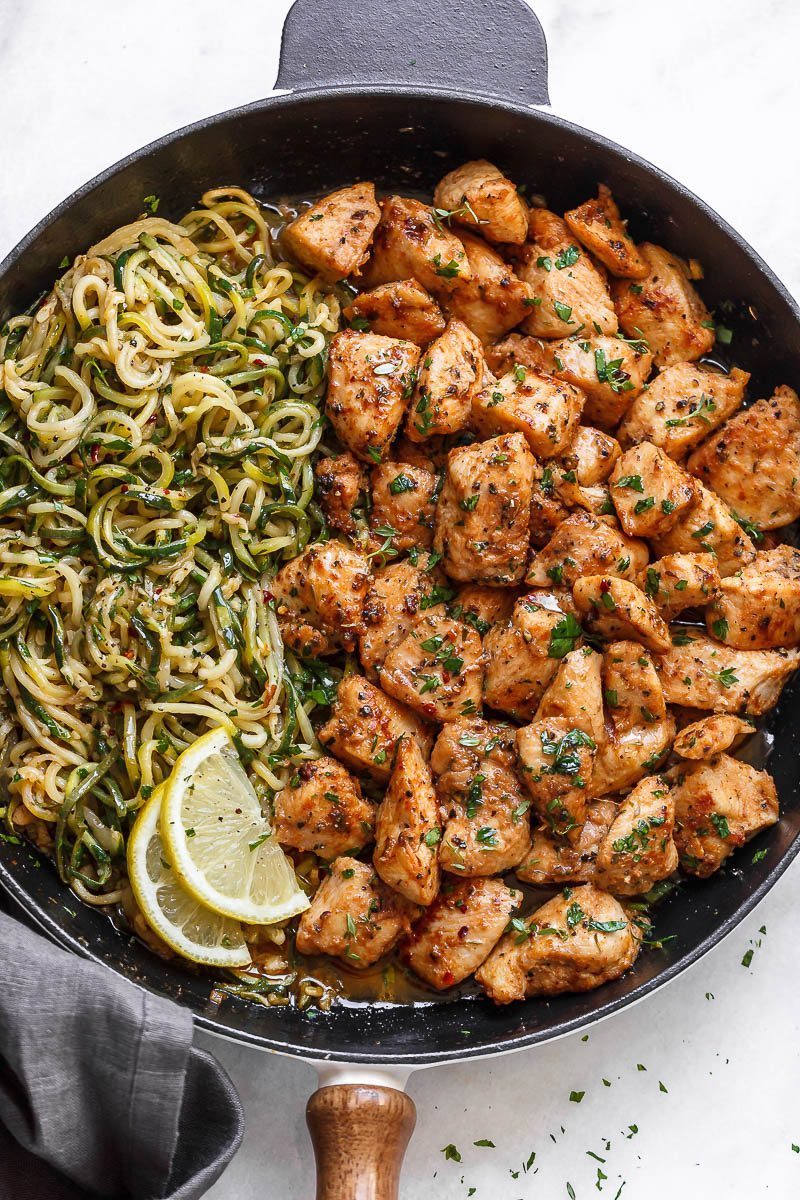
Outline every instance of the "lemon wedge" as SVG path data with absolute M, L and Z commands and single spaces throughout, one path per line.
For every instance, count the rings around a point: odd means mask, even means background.
M 178 954 L 194 962 L 215 967 L 242 967 L 252 962 L 239 922 L 213 913 L 182 887 L 167 861 L 159 827 L 163 789 L 159 786 L 139 813 L 129 839 L 127 855 L 129 877 L 137 904 L 151 929 Z
M 307 908 L 310 902 L 298 884 L 292 864 L 275 840 L 269 822 L 262 814 L 260 802 L 242 767 L 228 732 L 220 727 L 201 736 L 180 755 L 164 785 L 160 829 L 170 863 L 184 888 L 214 913 L 253 924 L 272 924 L 293 916 Z

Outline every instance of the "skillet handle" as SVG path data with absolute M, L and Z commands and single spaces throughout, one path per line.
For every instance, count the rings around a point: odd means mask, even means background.
M 366 85 L 433 88 L 536 105 L 549 105 L 547 81 L 547 46 L 542 28 L 526 0 L 396 0 L 296 0 L 285 19 L 276 88 L 298 91 L 314 88 Z
M 406 1148 L 415 1124 L 416 1114 L 413 1102 L 406 1093 L 395 1088 L 358 1083 L 341 1083 L 320 1087 L 308 1101 L 306 1115 L 317 1166 L 316 1200 L 397 1200 L 401 1167 Z

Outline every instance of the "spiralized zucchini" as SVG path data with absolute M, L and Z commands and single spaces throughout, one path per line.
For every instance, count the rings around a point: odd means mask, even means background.
M 208 727 L 227 725 L 265 804 L 297 761 L 320 753 L 308 716 L 334 685 L 322 667 L 300 663 L 284 650 L 268 588 L 274 570 L 321 533 L 322 519 L 313 501 L 312 456 L 321 438 L 325 351 L 340 322 L 338 295 L 276 257 L 264 210 L 242 189 L 209 190 L 178 225 L 153 215 L 117 230 L 79 258 L 35 309 L 9 320 L 0 334 L 0 663 L 4 686 L 0 710 L 7 837 L 25 829 L 43 848 L 55 850 L 60 875 L 84 901 L 108 905 L 124 895 L 124 845 L 132 817 L 186 746 Z

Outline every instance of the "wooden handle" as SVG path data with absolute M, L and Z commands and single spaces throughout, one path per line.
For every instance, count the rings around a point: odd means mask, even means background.
M 319 1089 L 309 1100 L 306 1113 L 317 1165 L 317 1200 L 397 1200 L 401 1167 L 406 1148 L 415 1124 L 416 1114 L 414 1104 L 407 1094 L 394 1088 L 361 1084 L 333 1084 Z

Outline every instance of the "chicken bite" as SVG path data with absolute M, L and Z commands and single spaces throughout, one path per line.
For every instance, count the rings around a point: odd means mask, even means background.
M 684 261 L 663 248 L 649 243 L 639 245 L 639 252 L 647 264 L 648 274 L 638 283 L 632 284 L 626 280 L 613 280 L 612 293 L 620 325 L 628 337 L 645 338 L 659 369 L 681 362 L 695 361 L 711 350 L 715 339 L 711 315 L 690 281 L 689 269 Z
M 651 563 L 639 578 L 638 584 L 652 600 L 666 621 L 688 608 L 704 607 L 717 597 L 720 586 L 720 578 L 714 555 L 709 553 L 679 553 L 665 556 Z
M 664 652 L 670 648 L 671 641 L 668 627 L 652 601 L 632 582 L 611 576 L 594 575 L 580 578 L 573 587 L 573 597 L 578 612 L 592 631 L 609 640 L 635 640 L 653 653 Z
M 535 337 L 563 339 L 585 328 L 604 334 L 615 335 L 618 329 L 618 320 L 605 280 L 586 252 L 575 246 L 572 236 L 564 225 L 566 235 L 557 247 L 546 247 L 535 241 L 526 243 L 521 249 L 517 269 L 518 277 L 531 287 L 534 302 L 522 324 L 525 333 Z
M 509 726 L 472 717 L 466 717 L 447 723 L 439 734 L 431 758 L 440 808 L 445 825 L 439 858 L 441 870 L 464 877 L 499 874 L 517 865 L 528 852 L 530 841 L 529 806 L 516 771 L 515 730 Z
M 707 761 L 682 764 L 674 789 L 676 816 L 675 839 L 682 869 L 702 879 L 712 875 L 734 851 L 762 831 L 779 821 L 779 804 L 774 782 L 768 774 L 724 753 Z
M 433 738 L 430 728 L 409 709 L 384 693 L 363 677 L 353 674 L 342 677 L 329 719 L 318 731 L 320 743 L 354 770 L 365 772 L 381 782 L 389 779 L 397 743 L 402 737 L 414 737 L 425 757 L 430 754 Z
M 671 875 L 678 867 L 678 855 L 673 837 L 675 826 L 675 806 L 669 785 L 661 776 L 651 776 L 640 781 L 622 802 L 613 823 L 604 837 L 597 854 L 594 881 L 597 886 L 618 896 L 637 895 L 650 890 L 655 884 Z
M 416 975 L 437 990 L 444 990 L 463 982 L 479 967 L 502 936 L 510 916 L 521 900 L 521 893 L 508 887 L 499 879 L 478 877 L 450 883 L 414 924 L 410 934 L 401 947 L 401 959 Z
M 771 398 L 759 400 L 750 407 L 737 413 L 691 455 L 687 464 L 689 470 L 711 488 L 737 516 L 763 530 L 778 528 L 790 523 L 800 517 L 800 400 L 792 388 L 784 386 L 776 389 Z
M 381 462 L 400 425 L 416 380 L 416 369 L 420 351 L 413 343 L 350 330 L 346 330 L 335 335 L 330 344 L 328 359 L 328 385 L 326 411 L 338 439 L 359 459 L 369 463 Z
M 379 285 L 371 290 L 359 293 L 343 310 L 343 314 L 352 327 L 396 339 L 411 341 L 421 347 L 425 346 L 444 331 L 445 325 L 444 315 L 435 299 L 414 279 L 410 278 Z
M 484 686 L 484 700 L 491 707 L 522 720 L 529 719 L 535 711 L 545 687 L 555 672 L 558 662 L 555 651 L 560 648 L 559 629 L 571 630 L 564 613 L 556 608 L 543 607 L 530 595 L 518 599 L 508 624 L 494 626 L 485 636 L 486 672 Z M 570 645 L 580 631 L 579 625 Z
M 587 803 L 584 823 L 573 841 L 555 835 L 547 826 L 533 830 L 530 853 L 514 871 L 521 881 L 537 886 L 559 886 L 588 882 L 593 878 L 598 849 L 617 812 L 617 804 L 607 799 L 598 799 Z
M 329 861 L 339 855 L 356 853 L 372 840 L 375 817 L 374 805 L 363 798 L 358 781 L 336 760 L 327 756 L 302 763 L 286 787 L 276 794 L 274 805 L 274 832 L 279 843 L 301 851 L 312 852 Z
M 449 608 L 450 614 L 470 625 L 483 637 L 495 625 L 507 622 L 511 617 L 515 603 L 519 597 L 518 589 L 494 588 L 482 585 L 466 585 L 458 590 Z
M 372 965 L 391 950 L 402 935 L 406 934 L 419 910 L 383 883 L 371 866 L 349 857 L 339 857 L 331 866 L 330 873 L 323 881 L 299 921 L 296 937 L 296 949 L 303 954 L 325 954 L 340 958 L 352 969 L 362 969 Z
M 283 566 L 271 582 L 270 589 L 276 601 L 276 611 L 284 640 L 300 654 L 313 657 L 331 654 L 342 648 L 352 651 L 361 628 L 362 610 L 370 579 L 369 565 L 362 555 L 338 540 L 311 545 L 294 559 Z
M 390 529 L 392 545 L 398 552 L 408 551 L 415 547 L 429 548 L 432 543 L 434 522 L 439 483 L 437 476 L 424 469 L 405 462 L 391 461 L 376 466 L 370 474 L 372 505 L 370 513 L 370 526 L 377 536 L 385 536 Z
M 372 254 L 363 272 L 364 283 L 371 288 L 384 284 L 414 278 L 426 290 L 438 296 L 461 286 L 472 277 L 472 269 L 463 244 L 455 234 L 444 226 L 431 207 L 414 199 L 394 195 L 382 200 L 380 221 L 375 231 Z
M 320 505 L 330 526 L 348 536 L 353 536 L 356 530 L 353 512 L 366 488 L 366 475 L 362 466 L 351 453 L 346 452 L 335 457 L 324 457 L 319 460 L 314 469 L 315 482 Z
M 628 538 L 613 523 L 584 512 L 571 514 L 558 526 L 547 544 L 534 555 L 525 581 L 532 586 L 543 587 L 554 584 L 571 588 L 583 575 L 614 574 L 622 578 L 635 578 L 646 566 L 649 556 L 646 544 L 641 540 Z
M 373 672 L 382 664 L 390 650 L 403 640 L 417 622 L 424 611 L 440 606 L 453 594 L 444 584 L 443 576 L 435 569 L 428 555 L 417 555 L 416 564 L 409 559 L 390 564 L 375 571 L 369 590 L 365 598 L 362 616 L 363 620 L 359 650 L 361 662 L 368 673 Z
M 581 729 L 597 746 L 605 737 L 605 721 L 603 708 L 602 675 L 603 656 L 590 647 L 584 646 L 570 651 L 561 658 L 556 673 L 543 695 L 536 713 L 537 720 L 563 719 L 573 728 Z
M 448 453 L 447 472 L 436 514 L 434 549 L 442 555 L 442 564 L 449 577 L 459 582 L 480 582 L 503 586 L 520 582 L 525 570 L 529 537 L 530 501 L 535 461 L 522 434 L 509 434 L 468 446 L 455 448 Z
M 736 748 L 744 739 L 752 735 L 755 731 L 754 724 L 733 715 L 718 714 L 702 718 L 687 725 L 678 733 L 673 744 L 673 752 L 682 758 L 697 761 L 712 758 L 730 749 Z
M 759 717 L 776 705 L 784 685 L 800 664 L 800 649 L 740 650 L 726 646 L 698 631 L 696 627 L 675 625 L 672 629 L 672 646 L 668 652 L 659 656 L 658 669 L 667 703 L 699 709 L 731 713 L 743 712 Z
M 403 702 L 430 720 L 449 721 L 462 714 L 475 712 L 481 706 L 484 660 L 480 636 L 473 628 L 434 609 L 422 615 L 402 640 L 390 649 L 379 671 L 380 684 L 388 694 Z
M 503 1004 L 533 996 L 550 996 L 568 992 L 587 992 L 625 973 L 635 962 L 641 940 L 624 910 L 613 896 L 587 884 L 550 900 L 527 918 L 516 921 L 513 931 L 507 934 L 476 973 L 476 979 L 495 1003 Z
M 697 489 L 694 480 L 659 448 L 648 442 L 643 442 L 626 451 L 617 462 L 611 476 L 610 494 L 622 528 L 628 536 L 649 538 L 666 533 L 692 509 L 697 501 Z
M 587 789 L 591 782 L 596 742 L 580 728 L 573 727 L 565 718 L 537 718 L 532 723 L 517 730 L 517 747 L 520 765 L 520 777 L 532 800 L 535 813 L 559 838 L 576 833 L 585 823 Z
M 439 889 L 438 844 L 441 835 L 437 800 L 429 767 L 414 738 L 403 738 L 398 742 L 394 764 L 388 788 L 378 809 L 375 825 L 375 846 L 373 860 L 376 872 L 387 885 L 413 903 L 425 906 L 433 901 Z
M 569 445 L 558 460 L 558 467 L 560 471 L 574 474 L 576 483 L 582 487 L 592 487 L 607 481 L 621 453 L 621 449 L 616 439 L 606 433 L 586 425 L 581 425 L 576 431 Z
M 481 239 L 464 233 L 462 239 L 471 271 L 471 277 L 448 295 L 444 303 L 450 315 L 461 319 L 487 346 L 520 323 L 527 313 L 532 302 L 532 292 L 529 286 L 519 278 L 496 250 Z
M 800 645 L 800 549 L 786 545 L 780 545 L 771 550 L 758 553 L 753 561 L 736 573 L 722 580 L 719 593 L 707 609 L 706 620 L 709 633 L 728 645 L 741 649 L 768 649 Z
M 679 553 L 691 553 L 701 551 L 715 555 L 720 576 L 724 577 L 733 573 L 753 559 L 756 553 L 754 544 L 748 534 L 742 529 L 729 510 L 716 494 L 697 482 L 696 487 L 697 500 L 693 506 L 682 512 L 672 528 L 654 537 L 655 550 L 659 557 Z
M 486 372 L 481 343 L 474 333 L 460 320 L 451 317 L 444 331 L 428 348 L 421 361 L 419 375 L 406 424 L 406 435 L 413 442 L 423 442 L 430 438 L 456 433 L 469 424 L 473 398 L 483 385 Z
M 647 774 L 659 766 L 670 747 L 675 734 L 675 722 L 667 710 L 660 679 L 651 657 L 638 642 L 620 641 L 607 646 L 603 659 L 603 692 L 607 705 L 608 720 L 606 736 L 598 746 L 591 788 L 592 796 L 606 796 L 632 787 Z
M 332 192 L 303 212 L 284 229 L 281 240 L 288 255 L 330 283 L 357 273 L 367 259 L 371 242 L 380 217 L 380 210 L 375 197 L 374 185 L 370 182 L 362 182 Z
M 466 163 L 445 175 L 436 187 L 434 201 L 442 219 L 450 217 L 459 224 L 474 229 L 492 242 L 509 243 L 522 243 L 526 240 L 528 225 L 527 207 L 514 185 L 496 166 L 485 160 L 474 160 Z
M 613 276 L 636 280 L 648 275 L 648 265 L 639 253 L 634 242 L 628 233 L 610 189 L 605 184 L 599 184 L 597 199 L 589 200 L 564 214 L 564 220 L 573 234 L 607 269 Z
M 572 442 L 577 431 L 583 406 L 583 395 L 577 388 L 519 366 L 500 379 L 490 383 L 474 396 L 472 404 L 472 425 L 481 437 L 491 437 L 498 434 L 518 432 L 525 437 L 533 454 L 542 459 L 552 458 L 562 453 Z
M 659 446 L 675 461 L 682 462 L 693 449 L 731 416 L 742 404 L 749 374 L 735 367 L 727 375 L 717 367 L 695 363 L 678 362 L 661 371 L 633 400 L 618 429 L 618 435 L 623 445 L 629 446 L 645 440 Z

